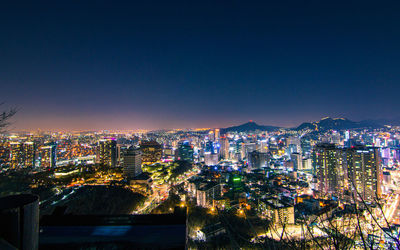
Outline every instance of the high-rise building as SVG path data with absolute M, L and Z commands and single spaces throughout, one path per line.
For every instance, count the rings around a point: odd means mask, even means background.
M 258 151 L 262 152 L 263 153 L 267 153 L 268 151 L 268 142 L 265 138 L 264 140 L 262 140 L 259 142 L 259 146 Z
M 21 142 L 10 142 L 10 164 L 11 168 L 17 168 L 21 167 L 24 163 L 24 159 L 23 154 L 24 156 L 23 147 L 23 146 Z
M 246 158 L 250 152 L 256 151 L 257 147 L 256 143 L 243 143 L 242 145 L 242 149 L 241 153 L 242 155 L 242 159 Z
M 287 147 L 290 149 L 290 153 L 301 153 L 301 142 L 299 137 L 291 136 L 287 138 L 286 143 Z
M 315 147 L 315 164 L 317 176 L 317 188 L 321 196 L 328 196 L 344 197 L 345 194 L 349 200 L 362 201 L 371 203 L 375 203 L 377 196 L 379 197 L 381 193 L 381 159 L 378 148 L 373 147 L 359 146 L 344 149 L 336 147 L 334 144 L 320 144 Z M 352 193 L 352 197 L 348 196 Z
M 293 163 L 293 169 L 296 170 L 301 170 L 303 169 L 302 160 L 302 155 L 298 153 L 292 153 L 290 156 Z
M 48 145 L 42 146 L 39 148 L 40 160 L 40 167 L 43 168 L 52 168 L 56 166 L 56 145 L 50 144 L 52 145 Z
M 142 152 L 138 149 L 134 148 L 130 148 L 124 152 L 122 156 L 123 160 L 123 170 L 125 175 L 129 178 L 133 178 L 141 174 L 142 172 L 141 164 L 142 162 Z
M 162 148 L 160 144 L 158 142 L 154 141 L 142 141 L 140 145 L 140 148 L 142 152 L 142 159 L 143 163 L 147 163 L 150 164 L 161 161 L 162 153 Z
M 221 143 L 221 147 L 220 154 L 222 159 L 226 160 L 230 158 L 229 155 L 229 141 L 227 137 L 222 137 L 220 143 Z
M 125 144 L 117 144 L 117 164 L 118 166 L 122 166 L 123 164 L 123 154 L 128 150 L 129 146 Z
M 338 149 L 334 144 L 328 144 L 324 143 L 316 145 L 314 150 L 315 158 L 315 163 L 317 179 L 317 189 L 322 197 L 338 196 L 343 194 L 344 189 L 348 188 L 347 181 L 347 171 L 343 163 L 343 159 L 342 150 Z
M 218 154 L 209 152 L 205 152 L 204 155 L 204 159 L 205 165 L 212 166 L 217 165 L 218 163 Z
M 193 162 L 193 156 L 194 152 L 193 147 L 194 146 L 190 145 L 189 141 L 183 141 L 185 142 L 180 142 L 178 147 L 177 154 L 177 158 L 178 160 L 182 160 L 190 162 Z
M 215 142 L 219 142 L 220 138 L 220 129 L 215 129 L 214 136 L 215 137 L 214 140 Z
M 254 152 L 249 152 L 247 157 L 248 159 L 248 164 L 250 169 L 259 169 L 266 166 L 268 161 L 268 157 L 267 153 L 257 152 L 259 151 L 252 151 Z
M 98 141 L 98 162 L 103 165 L 111 167 L 115 167 L 116 165 L 117 159 L 117 155 L 116 142 L 115 138 L 105 138 Z
M 36 153 L 36 144 L 33 142 L 31 141 L 27 141 L 29 142 L 25 142 L 24 145 L 23 149 L 24 151 L 24 155 L 25 167 L 35 167 Z
M 346 158 L 346 163 L 348 171 L 349 182 L 349 186 L 357 200 L 362 200 L 373 203 L 376 201 L 377 196 L 379 197 L 381 194 L 381 184 L 382 180 L 381 175 L 381 160 L 378 148 L 374 147 L 356 146 L 358 147 L 349 148 L 345 150 Z

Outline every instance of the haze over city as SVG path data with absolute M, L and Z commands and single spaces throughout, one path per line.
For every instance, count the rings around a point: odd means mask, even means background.
M 352 2 L 291 1 L 280 3 L 245 4 L 239 1 L 224 2 L 206 1 L 196 3 L 178 2 L 116 3 L 100 2 L 95 4 L 74 2 L 68 5 L 50 1 L 44 5 L 3 3 L 0 11 L 2 38 L 0 42 L 1 54 L 0 67 L 1 101 L 19 109 L 10 130 L 41 130 L 144 129 L 207 127 L 225 127 L 253 119 L 260 124 L 294 127 L 305 121 L 314 121 L 326 116 L 347 118 L 357 121 L 367 119 L 399 117 L 399 113 L 394 107 L 399 90 L 400 44 L 398 2 L 378 4 L 374 1 Z

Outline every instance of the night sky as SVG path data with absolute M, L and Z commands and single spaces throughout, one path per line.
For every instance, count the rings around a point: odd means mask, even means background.
M 30 129 L 137 129 L 204 127 L 222 127 L 245 122 L 251 119 L 260 124 L 271 125 L 294 126 L 304 121 L 318 120 L 324 116 L 345 117 L 354 120 L 399 117 L 398 104 L 400 89 L 400 1 L 302 1 L 274 1 L 280 4 L 244 1 L 188 1 L 176 2 L 170 1 L 131 3 L 111 1 L 82 4 L 77 1 L 56 1 L 70 4 L 56 5 L 50 1 L 33 4 L 0 4 L 0 101 L 6 103 L 6 107 L 18 107 L 19 111 L 11 128 L 15 130 Z

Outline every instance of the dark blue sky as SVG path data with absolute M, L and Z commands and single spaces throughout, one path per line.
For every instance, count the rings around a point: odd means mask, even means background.
M 19 107 L 20 111 L 15 118 L 14 129 L 116 129 L 182 127 L 217 127 L 240 123 L 251 119 L 261 124 L 290 126 L 327 116 L 342 116 L 355 120 L 374 118 L 391 118 L 399 116 L 397 100 L 400 92 L 400 1 L 302 1 L 296 0 L 276 3 L 240 1 L 181 1 L 147 1 L 132 3 L 112 1 L 82 4 L 78 1 L 65 5 L 57 5 L 49 1 L 34 4 L 0 4 L 0 83 L 2 87 L 0 97 L 7 105 Z

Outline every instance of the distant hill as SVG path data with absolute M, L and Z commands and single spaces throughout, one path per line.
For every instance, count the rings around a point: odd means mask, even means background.
M 375 123 L 383 126 L 383 125 L 400 126 L 400 117 L 392 119 L 375 119 L 365 120 L 365 122 Z
M 280 127 L 275 126 L 271 126 L 259 125 L 256 123 L 252 121 L 236 126 L 229 127 L 227 128 L 223 128 L 221 129 L 221 133 L 232 132 L 246 132 L 258 130 L 263 131 L 275 131 L 280 129 Z
M 321 121 L 303 123 L 299 126 L 293 129 L 300 131 L 298 130 L 302 130 L 307 129 L 319 131 L 336 130 L 354 129 L 369 128 L 380 128 L 384 126 L 380 124 L 371 120 L 367 120 L 358 122 L 352 121 L 345 118 L 332 118 L 328 117 L 320 120 Z

